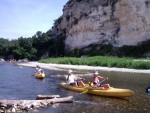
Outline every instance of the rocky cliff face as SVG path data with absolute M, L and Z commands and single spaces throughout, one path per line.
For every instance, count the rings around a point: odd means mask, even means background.
M 137 45 L 139 43 L 150 39 L 150 0 L 122 0 L 117 3 L 116 2 L 115 8 L 116 10 L 114 14 L 115 16 L 119 21 L 121 29 L 120 30 L 118 33 L 118 44 L 119 46 L 126 45 Z
M 91 44 L 111 44 L 114 46 L 120 47 L 124 45 L 136 45 L 139 43 L 150 39 L 150 0 L 69 0 L 67 4 L 65 5 L 63 10 L 63 14 L 55 23 L 52 29 L 53 33 L 58 35 L 63 33 L 66 37 L 65 41 L 66 47 L 68 50 L 72 50 L 76 48 L 80 48 L 85 47 Z

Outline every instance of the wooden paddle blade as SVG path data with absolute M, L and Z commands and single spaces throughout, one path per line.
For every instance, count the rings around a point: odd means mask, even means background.
M 82 94 L 86 94 L 89 90 L 90 89 L 86 90 L 80 93 Z

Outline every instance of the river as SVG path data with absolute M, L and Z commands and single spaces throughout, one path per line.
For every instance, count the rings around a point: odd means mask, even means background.
M 74 98 L 74 102 L 72 103 L 66 103 L 56 104 L 43 109 L 37 110 L 32 110 L 28 112 L 31 113 L 113 113 L 150 113 L 150 95 L 146 93 L 146 88 L 150 86 L 150 75 L 148 74 L 143 74 L 112 72 L 103 72 L 105 71 L 100 72 L 101 74 L 109 77 L 109 79 L 103 83 L 109 83 L 111 86 L 120 88 L 124 88 L 129 89 L 134 91 L 134 95 L 135 96 L 124 99 L 112 98 L 95 96 L 91 95 L 83 94 L 79 94 L 79 93 L 67 90 L 59 86 L 60 81 L 61 82 L 66 80 L 65 79 L 57 76 L 58 75 L 64 74 L 64 72 L 49 70 L 44 70 L 47 76 L 44 80 L 38 80 L 34 78 L 33 74 L 35 70 L 33 69 L 35 68 L 25 67 L 21 67 L 11 63 L 0 62 L 0 99 L 35 99 L 38 94 L 49 95 L 54 95 L 58 94 L 62 97 L 71 96 L 71 94 Z M 84 77 L 88 80 L 89 80 L 89 77 Z

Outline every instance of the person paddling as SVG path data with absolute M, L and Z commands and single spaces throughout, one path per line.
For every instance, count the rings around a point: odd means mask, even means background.
M 67 74 L 67 78 L 65 79 L 67 79 L 67 83 L 70 85 L 74 85 L 78 87 L 79 83 L 80 84 L 84 87 L 85 85 L 82 80 L 84 79 L 80 77 L 76 77 L 76 76 L 72 74 L 74 72 L 72 70 L 68 70 Z
M 94 71 L 93 74 L 93 76 L 90 82 L 90 86 L 94 87 L 99 87 L 110 88 L 110 85 L 108 84 L 101 84 L 101 80 L 102 81 L 106 79 L 108 79 L 108 77 L 104 77 L 100 76 L 98 72 L 96 71 Z M 92 85 L 93 83 L 93 86 Z
M 44 72 L 40 66 L 38 64 L 35 69 L 36 69 L 36 72 L 34 73 L 44 73 Z

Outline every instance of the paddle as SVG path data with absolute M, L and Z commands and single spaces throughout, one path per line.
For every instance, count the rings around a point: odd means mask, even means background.
M 82 92 L 81 93 L 81 94 L 85 94 L 86 93 L 90 90 L 92 89 L 88 89 Z M 103 80 L 98 83 L 100 84 L 106 80 L 107 79 L 103 79 Z

